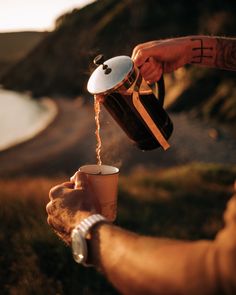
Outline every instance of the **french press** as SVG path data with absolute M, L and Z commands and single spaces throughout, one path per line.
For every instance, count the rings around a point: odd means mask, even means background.
M 103 55 L 99 55 L 94 59 L 94 63 L 98 66 L 94 71 L 90 77 L 87 86 L 88 91 L 94 95 L 103 95 L 102 103 L 107 110 L 128 136 L 141 150 L 151 150 L 161 146 L 165 150 L 170 147 L 168 140 L 173 130 L 173 125 L 168 115 L 163 108 L 165 89 L 163 75 L 157 83 L 150 85 L 143 79 L 139 70 L 134 64 L 131 58 L 127 56 L 120 56 L 114 57 L 104 62 Z

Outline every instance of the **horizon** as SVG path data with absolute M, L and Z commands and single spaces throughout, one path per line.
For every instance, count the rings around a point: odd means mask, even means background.
M 54 30 L 56 20 L 59 16 L 76 8 L 81 8 L 97 0 L 58 0 L 50 2 L 46 0 L 37 1 L 29 0 L 21 0 L 19 4 L 19 0 L 9 0 L 4 2 L 0 1 L 0 33 L 11 33 L 35 31 L 40 32 L 45 32 Z

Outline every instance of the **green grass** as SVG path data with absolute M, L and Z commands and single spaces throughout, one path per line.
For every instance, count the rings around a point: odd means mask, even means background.
M 72 295 L 77 294 L 117 294 L 107 281 L 93 269 L 80 267 L 72 259 L 70 248 L 58 239 L 46 223 L 46 217 L 45 206 L 48 201 L 48 192 L 51 187 L 65 180 L 64 178 L 42 178 L 32 177 L 0 180 L 0 276 L 1 294 L 37 294 L 41 295 L 60 294 Z M 222 214 L 228 200 L 232 194 L 234 178 L 236 180 L 236 166 L 228 166 L 212 164 L 204 164 L 196 163 L 190 165 L 155 171 L 143 171 L 120 177 L 119 192 L 119 204 L 117 224 L 121 226 L 139 233 L 184 239 L 213 239 L 217 231 L 223 226 L 222 219 Z

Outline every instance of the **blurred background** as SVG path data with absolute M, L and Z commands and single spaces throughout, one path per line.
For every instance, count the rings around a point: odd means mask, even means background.
M 3 294 L 117 294 L 111 285 L 92 269 L 85 269 L 73 262 L 70 250 L 53 233 L 46 223 L 45 206 L 48 200 L 48 192 L 51 187 L 68 179 L 82 165 L 96 162 L 96 148 L 93 98 L 86 90 L 87 81 L 94 68 L 92 61 L 96 55 L 102 53 L 107 59 L 117 55 L 131 55 L 133 47 L 139 43 L 151 40 L 199 34 L 235 37 L 235 20 L 236 4 L 234 0 L 179 1 L 147 0 L 48 1 L 9 0 L 0 2 L 0 194 L 0 283 Z M 104 164 L 115 165 L 120 168 L 118 215 L 117 224 L 138 233 L 182 239 L 213 239 L 219 229 L 223 227 L 222 214 L 233 191 L 233 184 L 236 177 L 236 87 L 235 72 L 192 66 L 188 66 L 165 76 L 166 88 L 165 106 L 174 124 L 174 132 L 170 140 L 171 148 L 165 152 L 159 149 L 144 153 L 137 149 L 103 108 L 101 113 L 102 159 Z

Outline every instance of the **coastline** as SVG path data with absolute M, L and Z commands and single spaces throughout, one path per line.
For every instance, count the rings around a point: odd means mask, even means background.
M 71 100 L 59 98 L 53 101 L 57 106 L 58 114 L 51 124 L 36 136 L 29 140 L 0 152 L 0 177 L 14 177 L 39 175 L 43 176 L 62 175 L 73 175 L 78 168 L 83 165 L 96 163 L 96 156 L 95 149 L 96 145 L 95 132 L 94 110 L 92 104 L 86 103 L 84 98 L 80 97 L 74 100 Z M 192 118 L 186 113 L 177 114 L 169 113 L 174 124 L 175 128 L 170 140 L 171 148 L 165 152 L 161 149 L 157 149 L 147 152 L 143 152 L 136 148 L 122 130 L 114 121 L 107 112 L 102 110 L 101 122 L 102 152 L 101 150 L 102 162 L 105 164 L 115 166 L 119 168 L 122 174 L 126 174 L 134 170 L 143 168 L 150 169 L 159 169 L 187 164 L 192 162 L 213 163 L 235 165 L 236 161 L 235 149 L 236 147 L 236 141 L 224 127 L 214 130 L 215 125 Z
M 58 114 L 58 110 L 57 105 L 52 99 L 47 97 L 43 97 L 37 101 L 32 98 L 30 94 L 23 92 L 23 93 L 0 88 L 0 103 L 1 107 L 0 114 L 1 121 L 0 138 L 0 153 L 15 146 L 32 139 L 33 138 L 38 135 L 50 125 L 54 121 Z

